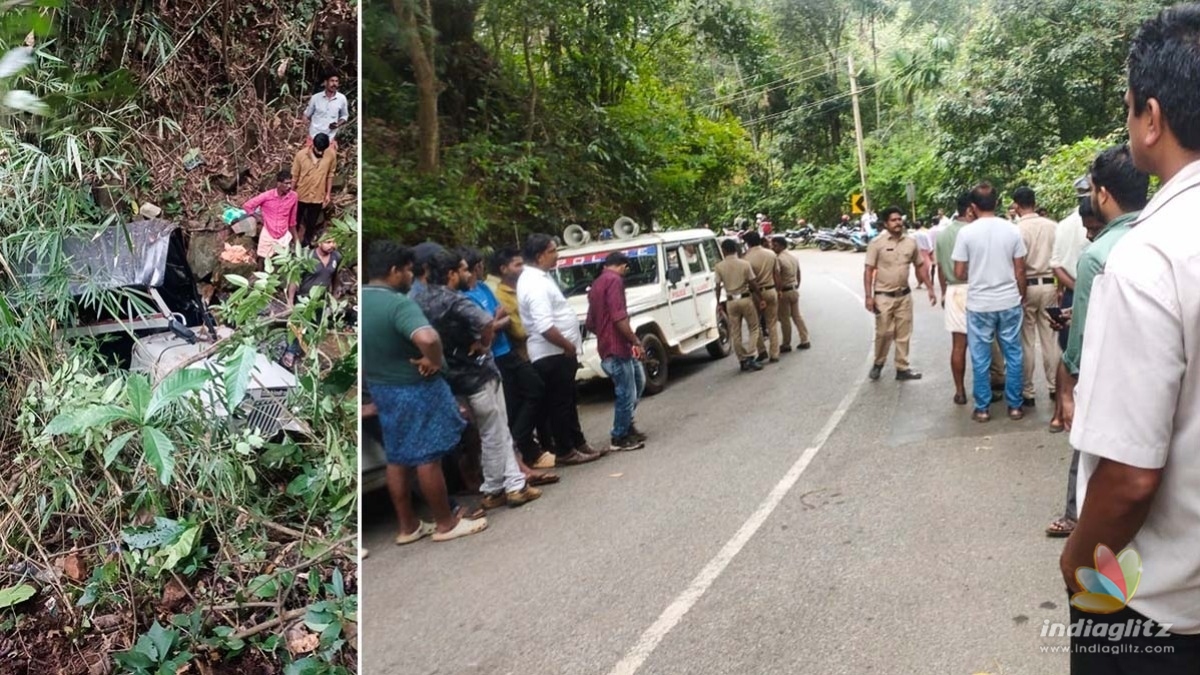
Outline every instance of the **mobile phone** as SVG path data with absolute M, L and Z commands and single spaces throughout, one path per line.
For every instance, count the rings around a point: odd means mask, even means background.
M 1056 323 L 1060 324 L 1063 323 L 1063 310 L 1058 307 L 1047 307 L 1046 310 L 1051 319 Z

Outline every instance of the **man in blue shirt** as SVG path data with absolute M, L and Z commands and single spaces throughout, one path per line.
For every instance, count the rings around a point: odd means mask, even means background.
M 537 424 L 541 394 L 540 379 L 536 388 L 531 389 L 528 379 L 533 372 L 531 364 L 521 359 L 513 349 L 506 330 L 512 319 L 489 286 L 483 282 L 486 274 L 483 255 L 480 251 L 467 247 L 456 251 L 465 261 L 469 270 L 462 293 L 492 317 L 495 333 L 491 346 L 492 355 L 501 376 L 510 432 L 518 447 L 517 459 L 519 467 L 530 485 L 539 486 L 558 482 L 558 476 L 552 472 L 531 469 L 521 456 L 528 451 L 536 455 L 538 448 L 533 445 L 533 432 Z

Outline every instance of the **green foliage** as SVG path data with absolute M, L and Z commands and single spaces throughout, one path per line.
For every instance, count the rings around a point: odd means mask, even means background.
M 16 606 L 32 597 L 36 594 L 36 589 L 28 584 L 21 584 L 14 586 L 0 589 L 0 609 Z
M 1139 22 L 1170 2 L 1159 0 L 1000 0 L 969 33 L 950 86 L 942 92 L 937 103 L 937 123 L 942 135 L 938 140 L 953 173 L 1001 181 L 1010 179 L 1028 163 L 1060 146 L 1109 133 L 1123 118 L 1124 64 L 1131 34 Z
M 1017 177 L 1016 184 L 1025 184 L 1034 189 L 1039 206 L 1046 209 L 1053 218 L 1062 219 L 1076 207 L 1075 192 L 1072 186 L 1075 180 L 1087 174 L 1089 166 L 1101 151 L 1123 141 L 1124 129 L 1102 138 L 1086 138 L 1072 144 L 1062 146 L 1036 161 L 1031 161 Z
M 173 675 L 193 659 L 192 653 L 178 649 L 178 644 L 180 636 L 178 630 L 166 628 L 156 620 L 148 631 L 139 636 L 132 650 L 114 653 L 114 660 L 128 672 L 137 675 Z

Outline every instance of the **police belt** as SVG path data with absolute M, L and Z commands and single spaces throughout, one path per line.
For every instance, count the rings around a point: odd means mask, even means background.
M 1026 279 L 1026 285 L 1029 286 L 1042 284 L 1043 285 L 1047 284 L 1051 284 L 1056 280 L 1052 277 L 1039 277 L 1041 278 Z
M 899 291 L 893 292 L 875 290 L 873 294 L 894 298 L 903 297 L 909 295 L 912 291 L 910 286 Z
M 729 300 L 737 300 L 744 299 L 752 297 L 752 293 L 742 293 L 738 294 L 734 293 L 729 294 Z
M 790 292 L 797 289 L 797 286 L 793 285 L 789 286 L 785 286 L 781 288 L 781 292 Z

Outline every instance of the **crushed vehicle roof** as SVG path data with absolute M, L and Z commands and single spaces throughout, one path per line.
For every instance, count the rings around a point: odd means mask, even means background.
M 158 287 L 164 283 L 171 235 L 179 226 L 175 223 L 157 219 L 130 222 L 124 225 L 111 227 L 92 237 L 68 237 L 63 239 L 62 244 L 69 290 L 72 295 L 82 295 L 86 288 L 112 289 L 131 286 Z M 23 283 L 35 286 L 52 273 L 50 266 L 27 260 L 16 260 L 14 272 Z

